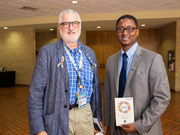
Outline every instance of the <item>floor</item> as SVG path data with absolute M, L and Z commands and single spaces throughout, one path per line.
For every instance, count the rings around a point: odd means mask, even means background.
M 27 110 L 28 92 L 29 87 L 27 86 L 16 86 L 12 87 L 0 87 L 0 135 L 29 135 L 29 130 L 28 119 Z
M 28 120 L 27 109 L 28 91 L 29 87 L 27 86 L 15 86 L 11 87 L 0 87 L 0 135 L 29 135 L 29 129 Z M 171 93 L 172 98 L 169 106 L 165 113 L 162 116 L 162 123 L 163 131 L 164 135 L 180 135 L 180 93 L 176 93 L 172 92 Z

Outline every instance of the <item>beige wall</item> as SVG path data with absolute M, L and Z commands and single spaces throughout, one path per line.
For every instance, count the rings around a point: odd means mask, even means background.
M 48 32 L 37 32 L 36 35 L 36 51 L 39 51 L 42 46 L 47 45 L 56 41 L 57 41 L 57 35 L 56 31 L 50 31 Z
M 176 29 L 176 42 L 175 57 L 175 64 L 176 62 L 175 69 L 175 87 L 176 91 L 179 91 L 180 93 L 180 19 L 178 22 L 177 20 Z
M 177 72 L 176 68 L 175 71 L 169 71 L 168 66 L 168 51 L 175 50 L 176 46 L 176 23 L 174 23 L 176 22 L 172 23 L 160 29 L 160 53 L 163 57 L 167 71 L 168 76 L 169 80 L 170 86 L 171 89 L 176 91 L 175 84 L 175 73 Z M 177 60 L 176 61 L 177 63 Z
M 35 33 L 33 29 L 15 29 L 13 30 L 1 30 L 0 33 L 0 65 L 5 67 L 5 70 L 10 71 L 16 71 L 16 75 L 15 82 L 17 84 L 29 85 L 30 83 L 34 67 L 35 61 Z

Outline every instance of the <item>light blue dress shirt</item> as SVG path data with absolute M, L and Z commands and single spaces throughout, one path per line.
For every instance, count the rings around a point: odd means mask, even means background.
M 128 57 L 127 60 L 127 66 L 126 79 L 128 75 L 128 74 L 132 61 L 134 57 L 134 55 L 138 45 L 137 41 L 126 53 Z M 119 67 L 119 76 L 122 68 L 123 61 L 122 57 L 124 56 L 122 56 L 124 52 L 122 48 L 121 49 L 120 60 L 119 65 L 120 69 Z

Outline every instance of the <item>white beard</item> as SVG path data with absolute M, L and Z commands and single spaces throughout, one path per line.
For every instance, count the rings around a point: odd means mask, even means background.
M 79 32 L 75 33 L 77 32 L 73 31 L 68 31 L 68 32 L 64 34 L 63 32 L 62 34 L 62 30 L 60 30 L 60 34 L 64 42 L 72 43 L 77 42 L 79 38 L 81 33 L 81 29 L 79 29 Z M 76 34 L 72 34 L 74 35 L 72 36 L 67 33 L 72 32 Z

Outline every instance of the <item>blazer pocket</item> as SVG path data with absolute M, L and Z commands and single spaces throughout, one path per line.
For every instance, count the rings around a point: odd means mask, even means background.
M 144 73 L 140 73 L 142 74 L 137 74 L 133 76 L 132 81 L 133 82 L 137 83 L 138 84 L 143 85 L 148 83 L 148 75 Z
M 146 100 L 150 98 L 149 85 L 148 75 L 144 73 L 136 75 L 134 75 L 131 82 L 130 83 L 131 88 L 133 89 L 134 95 L 136 95 L 136 98 L 137 96 L 140 102 L 144 100 Z
M 54 135 L 55 133 L 55 117 L 54 113 L 49 115 L 44 116 L 45 129 L 48 135 Z
M 135 88 L 137 93 L 138 91 L 142 94 L 146 94 L 149 93 L 149 84 L 148 75 L 144 73 L 139 74 L 135 75 L 134 75 L 130 83 L 130 84 L 133 88 L 134 90 Z

